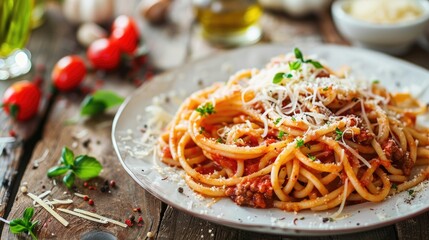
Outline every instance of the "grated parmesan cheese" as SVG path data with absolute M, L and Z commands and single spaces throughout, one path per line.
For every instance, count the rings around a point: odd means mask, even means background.
M 44 208 L 55 218 L 62 224 L 67 227 L 69 224 L 69 222 L 67 221 L 52 209 L 41 199 L 37 196 L 31 193 L 27 193 L 27 197 L 28 196 L 34 200 Z

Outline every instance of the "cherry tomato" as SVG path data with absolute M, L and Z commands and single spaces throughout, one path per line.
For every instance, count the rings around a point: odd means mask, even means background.
M 21 121 L 27 120 L 31 118 L 37 114 L 41 97 L 41 92 L 39 88 L 35 84 L 28 81 L 20 81 L 11 85 L 6 91 L 3 96 L 3 108 L 6 113 L 15 119 Z
M 54 85 L 58 90 L 63 91 L 69 91 L 77 88 L 84 78 L 86 74 L 86 68 L 83 60 L 78 56 L 73 55 L 71 56 L 67 56 L 62 58 L 58 61 L 54 67 L 52 74 L 52 80 Z
M 94 68 L 109 70 L 115 69 L 118 65 L 120 61 L 120 49 L 116 43 L 105 38 L 103 38 L 93 42 L 89 47 L 87 51 L 87 56 Z
M 116 42 L 122 52 L 130 54 L 134 53 L 135 49 L 137 48 L 138 38 L 138 31 L 137 26 L 134 20 L 130 17 L 122 15 L 116 18 L 112 26 L 112 32 L 110 38 L 112 41 Z

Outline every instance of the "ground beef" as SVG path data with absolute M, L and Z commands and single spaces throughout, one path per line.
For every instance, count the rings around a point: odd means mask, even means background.
M 359 134 L 352 135 L 351 132 L 347 131 L 343 134 L 345 139 L 350 139 L 359 144 L 365 145 L 369 145 L 373 139 L 374 139 L 375 135 L 369 131 L 367 127 L 363 125 L 363 120 L 359 117 L 353 114 L 347 115 L 348 119 L 349 117 L 349 126 L 352 127 L 357 127 L 361 130 Z
M 408 152 L 404 152 L 402 148 L 401 149 L 393 139 L 389 139 L 389 140 L 385 142 L 382 146 L 384 152 L 387 158 L 392 161 L 393 165 L 398 167 L 402 169 L 405 175 L 410 175 L 411 171 L 412 168 L 414 164 L 410 157 L 409 153 Z
M 270 176 L 264 176 L 242 181 L 234 187 L 231 187 L 226 190 L 226 195 L 230 197 L 237 205 L 241 205 L 253 207 L 258 208 L 269 208 L 273 206 L 273 190 L 271 184 Z

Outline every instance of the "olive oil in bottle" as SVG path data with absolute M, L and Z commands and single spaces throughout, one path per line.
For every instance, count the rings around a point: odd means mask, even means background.
M 256 0 L 194 0 L 197 19 L 201 25 L 203 37 L 216 44 L 220 44 L 226 46 L 233 46 L 250 44 L 258 41 L 261 36 L 261 31 L 258 22 L 262 13 L 262 10 Z

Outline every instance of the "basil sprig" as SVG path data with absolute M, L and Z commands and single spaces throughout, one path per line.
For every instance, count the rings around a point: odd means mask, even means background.
M 26 208 L 23 214 L 23 218 L 18 218 L 13 220 L 9 222 L 10 227 L 10 231 L 15 234 L 21 233 L 25 233 L 29 234 L 32 238 L 33 239 L 37 239 L 37 238 L 34 233 L 35 228 L 38 223 L 38 221 L 31 222 L 31 218 L 33 217 L 34 213 L 34 208 L 29 207 L 31 208 Z
M 77 177 L 83 180 L 87 180 L 98 176 L 102 169 L 102 165 L 95 158 L 85 155 L 80 155 L 75 158 L 74 154 L 71 150 L 66 147 L 62 149 L 61 161 L 61 165 L 53 167 L 48 170 L 47 176 L 52 177 L 64 175 L 63 180 L 64 184 L 70 189 L 73 185 L 76 177 Z
M 120 104 L 124 101 L 124 98 L 111 91 L 103 90 L 99 90 L 90 95 L 86 96 L 81 105 L 81 112 L 80 112 L 82 116 L 94 116 L 102 113 L 109 108 L 113 107 Z

